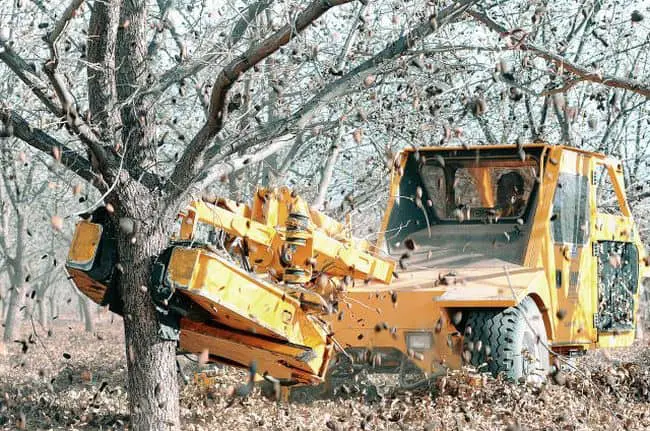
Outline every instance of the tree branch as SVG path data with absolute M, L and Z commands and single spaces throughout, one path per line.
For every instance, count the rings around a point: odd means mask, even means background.
M 165 91 L 172 84 L 182 79 L 196 74 L 214 62 L 219 57 L 222 47 L 220 46 L 212 51 L 189 63 L 182 63 L 163 73 L 160 78 L 159 84 L 149 91 L 155 94 L 159 94 Z M 241 13 L 241 17 L 235 25 L 230 35 L 230 45 L 235 46 L 241 41 L 251 23 L 255 21 L 256 17 L 263 12 L 272 4 L 274 0 L 261 0 L 256 3 L 247 7 L 245 11 Z
M 215 159 L 219 157 L 229 157 L 237 151 L 243 151 L 259 143 L 270 141 L 288 133 L 292 130 L 298 131 L 304 129 L 318 109 L 336 98 L 350 88 L 363 85 L 364 78 L 374 73 L 383 65 L 399 56 L 418 42 L 436 31 L 445 24 L 454 20 L 472 5 L 476 3 L 476 0 L 459 2 L 440 11 L 437 16 L 423 21 L 407 34 L 402 36 L 391 43 L 376 55 L 357 66 L 335 81 L 328 85 L 293 114 L 270 124 L 250 138 L 246 139 L 241 145 L 225 154 L 219 154 L 219 147 L 215 146 L 207 151 L 206 166 L 213 166 L 218 173 L 221 169 Z M 199 188 L 209 185 L 209 180 L 214 180 L 222 175 L 207 172 L 201 176 Z
M 171 9 L 173 1 L 171 0 L 157 0 L 157 4 L 160 12 L 161 27 L 158 28 L 147 48 L 147 55 L 152 58 L 156 53 L 160 45 L 160 40 L 165 29 L 169 30 L 169 31 L 179 50 L 177 61 L 181 63 L 187 58 L 187 49 L 181 36 L 173 24 L 168 18 L 170 9 Z
M 584 80 L 612 87 L 625 89 L 641 95 L 650 99 L 650 85 L 648 85 L 636 80 L 607 75 L 598 71 L 591 70 L 575 63 L 558 54 L 553 53 L 538 46 L 532 43 L 527 42 L 525 36 L 508 49 L 519 49 L 536 53 L 539 56 Z M 503 36 L 508 36 L 510 33 L 507 28 L 499 24 L 485 14 L 471 9 L 468 13 L 478 21 L 484 24 L 490 29 L 501 34 Z
M 54 138 L 40 129 L 32 128 L 26 120 L 16 113 L 3 107 L 0 111 L 0 120 L 6 123 L 10 123 L 13 129 L 14 135 L 31 146 L 55 158 L 55 154 L 60 154 L 60 163 L 86 181 L 96 187 L 98 186 L 93 182 L 96 178 L 92 172 L 90 162 L 70 148 L 62 144 Z
M 348 3 L 353 0 L 315 0 L 295 18 L 293 22 L 286 25 L 260 44 L 249 49 L 239 57 L 230 62 L 219 74 L 216 79 L 212 91 L 207 121 L 186 148 L 170 178 L 172 196 L 176 197 L 183 193 L 205 167 L 204 156 L 209 145 L 222 128 L 226 96 L 229 90 L 241 75 L 288 43 L 294 36 L 302 31 L 332 7 Z
M 28 87 L 51 113 L 58 117 L 62 117 L 64 114 L 62 108 L 55 103 L 46 93 L 47 87 L 45 84 L 36 82 L 29 77 L 27 73 L 34 75 L 33 69 L 14 51 L 8 46 L 4 44 L 3 49 L 0 53 L 0 58 L 19 79 L 25 83 Z
M 70 21 L 75 15 L 76 11 L 82 4 L 84 0 L 72 0 L 56 24 L 53 31 L 49 34 L 46 40 L 50 48 L 51 56 L 50 60 L 45 63 L 44 69 L 55 90 L 63 109 L 66 120 L 72 130 L 76 133 L 92 152 L 94 156 L 101 164 L 105 164 L 106 160 L 106 156 L 101 143 L 86 121 L 79 114 L 74 97 L 63 76 L 57 69 L 59 60 L 57 46 L 58 41 Z
M 425 20 L 419 24 L 408 33 L 394 41 L 377 54 L 354 68 L 341 78 L 325 87 L 322 91 L 308 102 L 295 115 L 301 117 L 300 125 L 306 123 L 317 108 L 334 99 L 351 86 L 361 85 L 364 78 L 377 71 L 379 67 L 396 58 L 419 42 L 433 33 L 445 24 L 453 20 L 474 4 L 476 0 L 458 2 L 440 11 L 437 16 Z
M 347 57 L 356 37 L 357 33 L 359 29 L 359 18 L 361 17 L 367 6 L 367 4 L 360 4 L 358 7 L 355 19 L 354 19 L 343 48 L 334 67 L 332 69 L 333 73 L 339 74 L 343 72 Z
M 199 182 L 202 186 L 196 189 L 202 188 L 203 185 L 207 185 L 226 177 L 230 174 L 238 171 L 249 165 L 261 162 L 272 155 L 276 153 L 287 145 L 287 142 L 282 140 L 278 140 L 249 155 L 235 156 L 221 163 L 209 172 L 204 173 L 199 179 Z
M 76 14 L 77 9 L 83 4 L 84 0 L 73 0 L 71 2 L 63 13 L 61 17 L 57 22 L 53 30 L 49 35 L 49 40 L 51 44 L 55 46 L 58 40 L 62 33 L 65 29 L 70 21 Z
M 531 129 L 531 134 L 533 141 L 537 140 L 539 137 L 539 131 L 535 123 L 533 115 L 533 111 L 529 95 L 525 95 L 524 98 L 526 111 L 530 129 Z
M 343 130 L 343 126 L 339 126 L 339 129 L 331 144 L 326 162 L 321 171 L 321 177 L 319 182 L 317 195 L 311 205 L 318 210 L 322 210 L 327 196 L 327 192 L 334 173 L 334 168 L 337 162 L 340 151 L 340 147 L 339 145 Z

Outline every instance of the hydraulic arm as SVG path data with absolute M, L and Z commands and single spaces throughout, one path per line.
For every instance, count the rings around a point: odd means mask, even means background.
M 321 213 L 310 209 L 304 201 L 286 188 L 275 190 L 259 189 L 250 207 L 221 199 L 196 201 L 179 214 L 178 227 L 167 250 L 159 257 L 154 267 L 150 291 L 163 321 L 178 331 L 180 350 L 199 353 L 207 349 L 213 360 L 246 366 L 255 359 L 259 371 L 290 382 L 311 383 L 322 381 L 334 343 L 326 316 L 337 311 L 337 296 L 348 288 L 354 279 L 391 283 L 395 262 L 377 256 L 368 242 L 354 238 L 344 226 Z M 66 266 L 77 286 L 96 302 L 107 303 L 115 300 L 112 290 L 117 255 L 109 248 L 114 246 L 115 233 L 101 216 L 96 220 L 79 222 Z

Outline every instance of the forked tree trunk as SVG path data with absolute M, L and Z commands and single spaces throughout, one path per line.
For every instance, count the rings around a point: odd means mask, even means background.
M 4 340 L 5 343 L 11 342 L 20 337 L 20 319 L 21 313 L 20 309 L 24 301 L 26 285 L 22 283 L 15 285 L 15 288 L 11 289 L 10 294 L 8 308 L 5 321 Z
M 134 193 L 123 207 L 128 207 L 126 216 L 138 221 L 135 244 L 121 231 L 118 238 L 120 262 L 124 271 L 120 276 L 120 286 L 124 303 L 124 320 L 126 351 L 128 370 L 128 389 L 132 430 L 179 430 L 178 386 L 175 361 L 176 349 L 176 341 L 164 341 L 159 338 L 158 322 L 150 295 L 142 286 L 149 286 L 152 263 L 168 244 L 168 220 L 152 213 L 151 199 L 144 190 L 127 190 L 126 193 Z

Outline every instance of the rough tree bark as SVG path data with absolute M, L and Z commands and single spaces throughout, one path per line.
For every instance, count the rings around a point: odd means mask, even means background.
M 147 58 L 147 3 L 143 0 L 123 2 L 120 14 L 120 23 L 129 22 L 128 26 L 120 25 L 117 32 L 116 47 L 116 58 L 129 60 L 116 69 L 116 91 L 118 102 L 123 103 L 120 112 L 122 127 L 121 139 L 127 163 L 126 168 L 128 173 L 119 171 L 113 175 L 119 184 L 109 198 L 115 209 L 115 217 L 133 220 L 135 227 L 135 232 L 118 231 L 118 254 L 123 272 L 120 276 L 119 286 L 124 306 L 125 337 L 128 373 L 128 391 L 132 426 L 134 430 L 173 430 L 179 428 L 178 386 L 175 361 L 176 341 L 162 340 L 158 335 L 159 325 L 152 301 L 143 286 L 148 287 L 153 260 L 164 250 L 168 242 L 170 224 L 175 210 L 168 208 L 166 213 L 161 195 L 155 195 L 144 185 L 136 180 L 146 164 L 156 160 L 156 146 L 153 139 L 154 133 L 153 102 L 143 97 L 132 98 L 134 89 L 146 88 L 149 69 Z
M 139 184 L 133 183 L 128 187 L 123 188 L 128 192 L 121 202 L 118 211 L 122 217 L 129 217 L 139 222 L 135 243 L 128 235 L 120 234 L 118 250 L 124 272 L 120 277 L 120 285 L 124 302 L 125 337 L 128 369 L 128 390 L 131 409 L 131 421 L 133 428 L 138 430 L 163 429 L 178 429 L 179 423 L 178 387 L 175 362 L 176 342 L 160 340 L 158 332 L 159 327 L 153 304 L 149 295 L 141 286 L 148 286 L 153 260 L 167 247 L 169 230 L 166 217 L 151 217 L 151 208 L 155 205 L 148 191 Z

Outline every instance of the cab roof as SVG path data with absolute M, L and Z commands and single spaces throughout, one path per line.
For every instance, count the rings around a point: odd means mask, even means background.
M 499 144 L 497 145 L 484 145 L 462 146 L 440 146 L 414 147 L 408 147 L 402 150 L 403 153 L 424 152 L 447 151 L 469 151 L 474 150 L 485 151 L 494 150 L 517 149 L 521 147 L 516 144 Z M 605 159 L 618 160 L 616 159 L 601 153 L 593 152 L 565 145 L 556 145 L 544 142 L 536 142 L 522 145 L 520 146 L 524 149 L 560 148 L 563 150 L 570 151 L 601 159 Z

